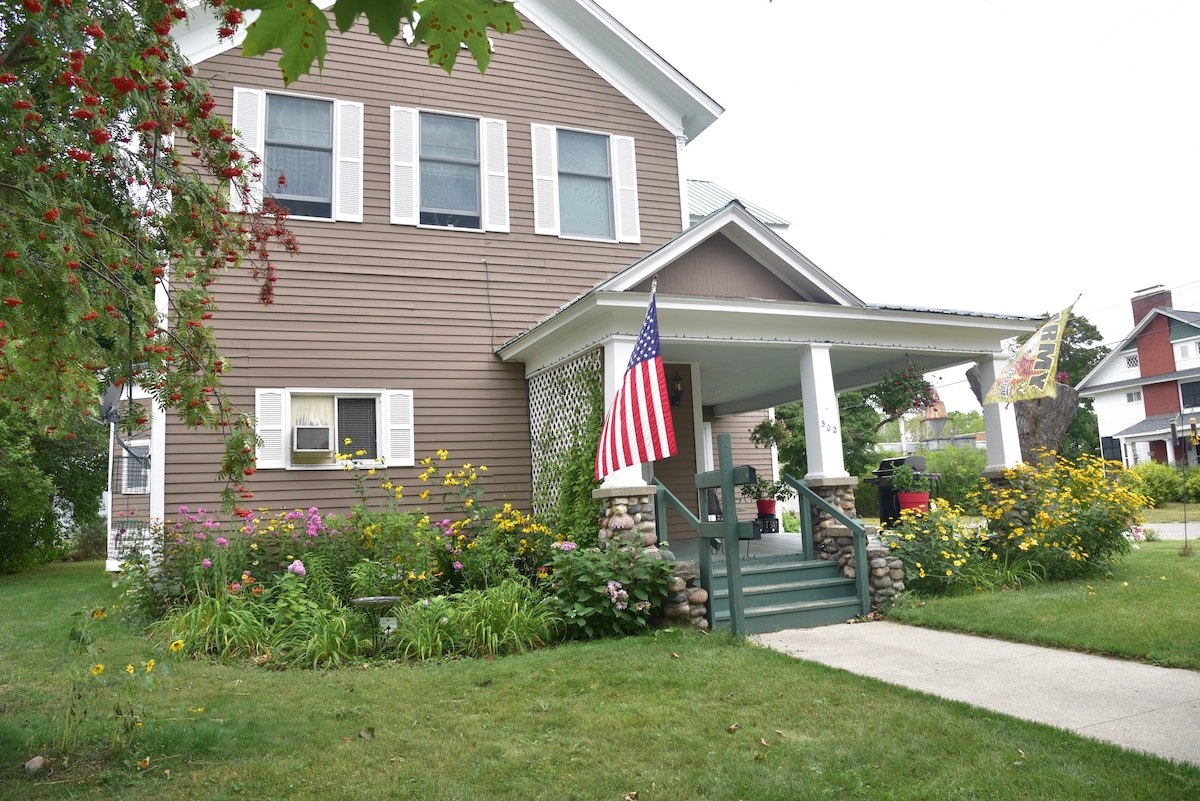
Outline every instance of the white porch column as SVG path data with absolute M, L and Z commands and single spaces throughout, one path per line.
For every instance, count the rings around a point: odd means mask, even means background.
M 620 335 L 615 336 L 604 344 L 604 416 L 608 416 L 618 390 L 624 379 L 624 375 L 634 348 L 636 337 Z M 648 483 L 644 477 L 642 464 L 619 469 L 605 476 L 602 482 L 602 489 L 645 487 Z
M 1022 462 L 1015 410 L 1012 404 L 992 403 L 982 405 L 987 441 L 988 464 L 985 470 L 985 475 L 999 473 L 1006 468 L 1015 466 Z M 1008 361 L 1008 355 L 996 353 L 992 359 L 979 362 L 981 385 L 985 394 L 990 389 Z
M 800 359 L 802 398 L 804 409 L 806 443 L 809 471 L 804 478 L 809 479 L 849 477 L 845 469 L 840 430 L 840 417 L 837 397 L 834 386 L 831 359 L 832 345 L 815 344 L 801 347 Z

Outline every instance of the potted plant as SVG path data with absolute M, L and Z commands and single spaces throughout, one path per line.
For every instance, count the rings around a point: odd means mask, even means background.
M 742 485 L 740 490 L 742 497 L 755 500 L 759 515 L 775 515 L 777 502 L 790 498 L 795 494 L 795 490 L 789 485 L 782 481 L 778 481 L 759 476 L 754 483 Z
M 932 484 L 931 480 L 926 476 L 917 474 L 911 465 L 901 464 L 894 469 L 892 475 L 892 486 L 897 495 L 898 503 L 900 510 L 909 509 L 918 509 L 922 512 L 927 511 Z

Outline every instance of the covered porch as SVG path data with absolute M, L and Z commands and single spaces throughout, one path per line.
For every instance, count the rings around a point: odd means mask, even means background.
M 754 463 L 761 473 L 779 476 L 771 453 L 749 446 L 748 431 L 772 406 L 802 400 L 809 470 L 803 481 L 826 494 L 858 483 L 845 471 L 837 394 L 877 383 L 886 373 L 919 363 L 927 372 L 967 363 L 979 364 L 984 382 L 990 383 L 1006 361 L 1002 341 L 1037 328 L 1037 319 L 976 312 L 867 305 L 734 202 L 698 223 L 659 249 L 608 279 L 497 350 L 501 359 L 523 363 L 532 388 L 541 377 L 586 360 L 603 384 L 606 411 L 624 372 L 656 282 L 661 351 L 669 381 L 680 384 L 671 408 L 679 453 L 670 459 L 618 471 L 605 478 L 605 489 L 645 487 L 653 476 L 680 498 L 694 498 L 694 514 L 705 520 L 708 500 L 694 489 L 694 474 L 714 468 L 714 437 L 723 431 L 734 436 L 735 463 Z M 998 471 L 1021 461 L 1012 407 L 984 406 L 989 471 Z M 687 552 L 688 531 L 682 518 L 666 520 L 672 547 Z M 534 393 L 531 388 L 531 419 L 536 419 Z

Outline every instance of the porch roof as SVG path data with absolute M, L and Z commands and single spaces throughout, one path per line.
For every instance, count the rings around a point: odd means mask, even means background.
M 651 280 L 664 276 L 656 299 L 663 361 L 698 366 L 700 403 L 717 416 L 761 409 L 801 398 L 798 347 L 815 344 L 830 345 L 835 390 L 846 391 L 877 383 L 884 372 L 919 363 L 929 372 L 994 356 L 1005 339 L 1037 329 L 1042 319 L 971 312 L 866 304 L 813 264 L 735 201 L 684 232 L 658 250 L 597 285 L 544 320 L 502 345 L 496 352 L 503 360 L 523 363 L 531 376 L 613 339 L 637 337 L 648 305 Z M 711 245 L 719 235 L 721 249 L 735 246 L 740 262 L 729 269 L 766 271 L 753 279 L 774 291 L 774 297 L 715 297 L 702 294 L 710 287 L 699 274 L 705 272 L 688 256 Z

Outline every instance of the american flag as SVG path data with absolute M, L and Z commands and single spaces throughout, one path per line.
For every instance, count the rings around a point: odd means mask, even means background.
M 659 341 L 655 295 L 652 291 L 648 310 L 621 385 L 618 390 L 604 425 L 596 456 L 595 479 L 600 480 L 606 475 L 624 467 L 666 458 L 678 452 L 675 438 Z

